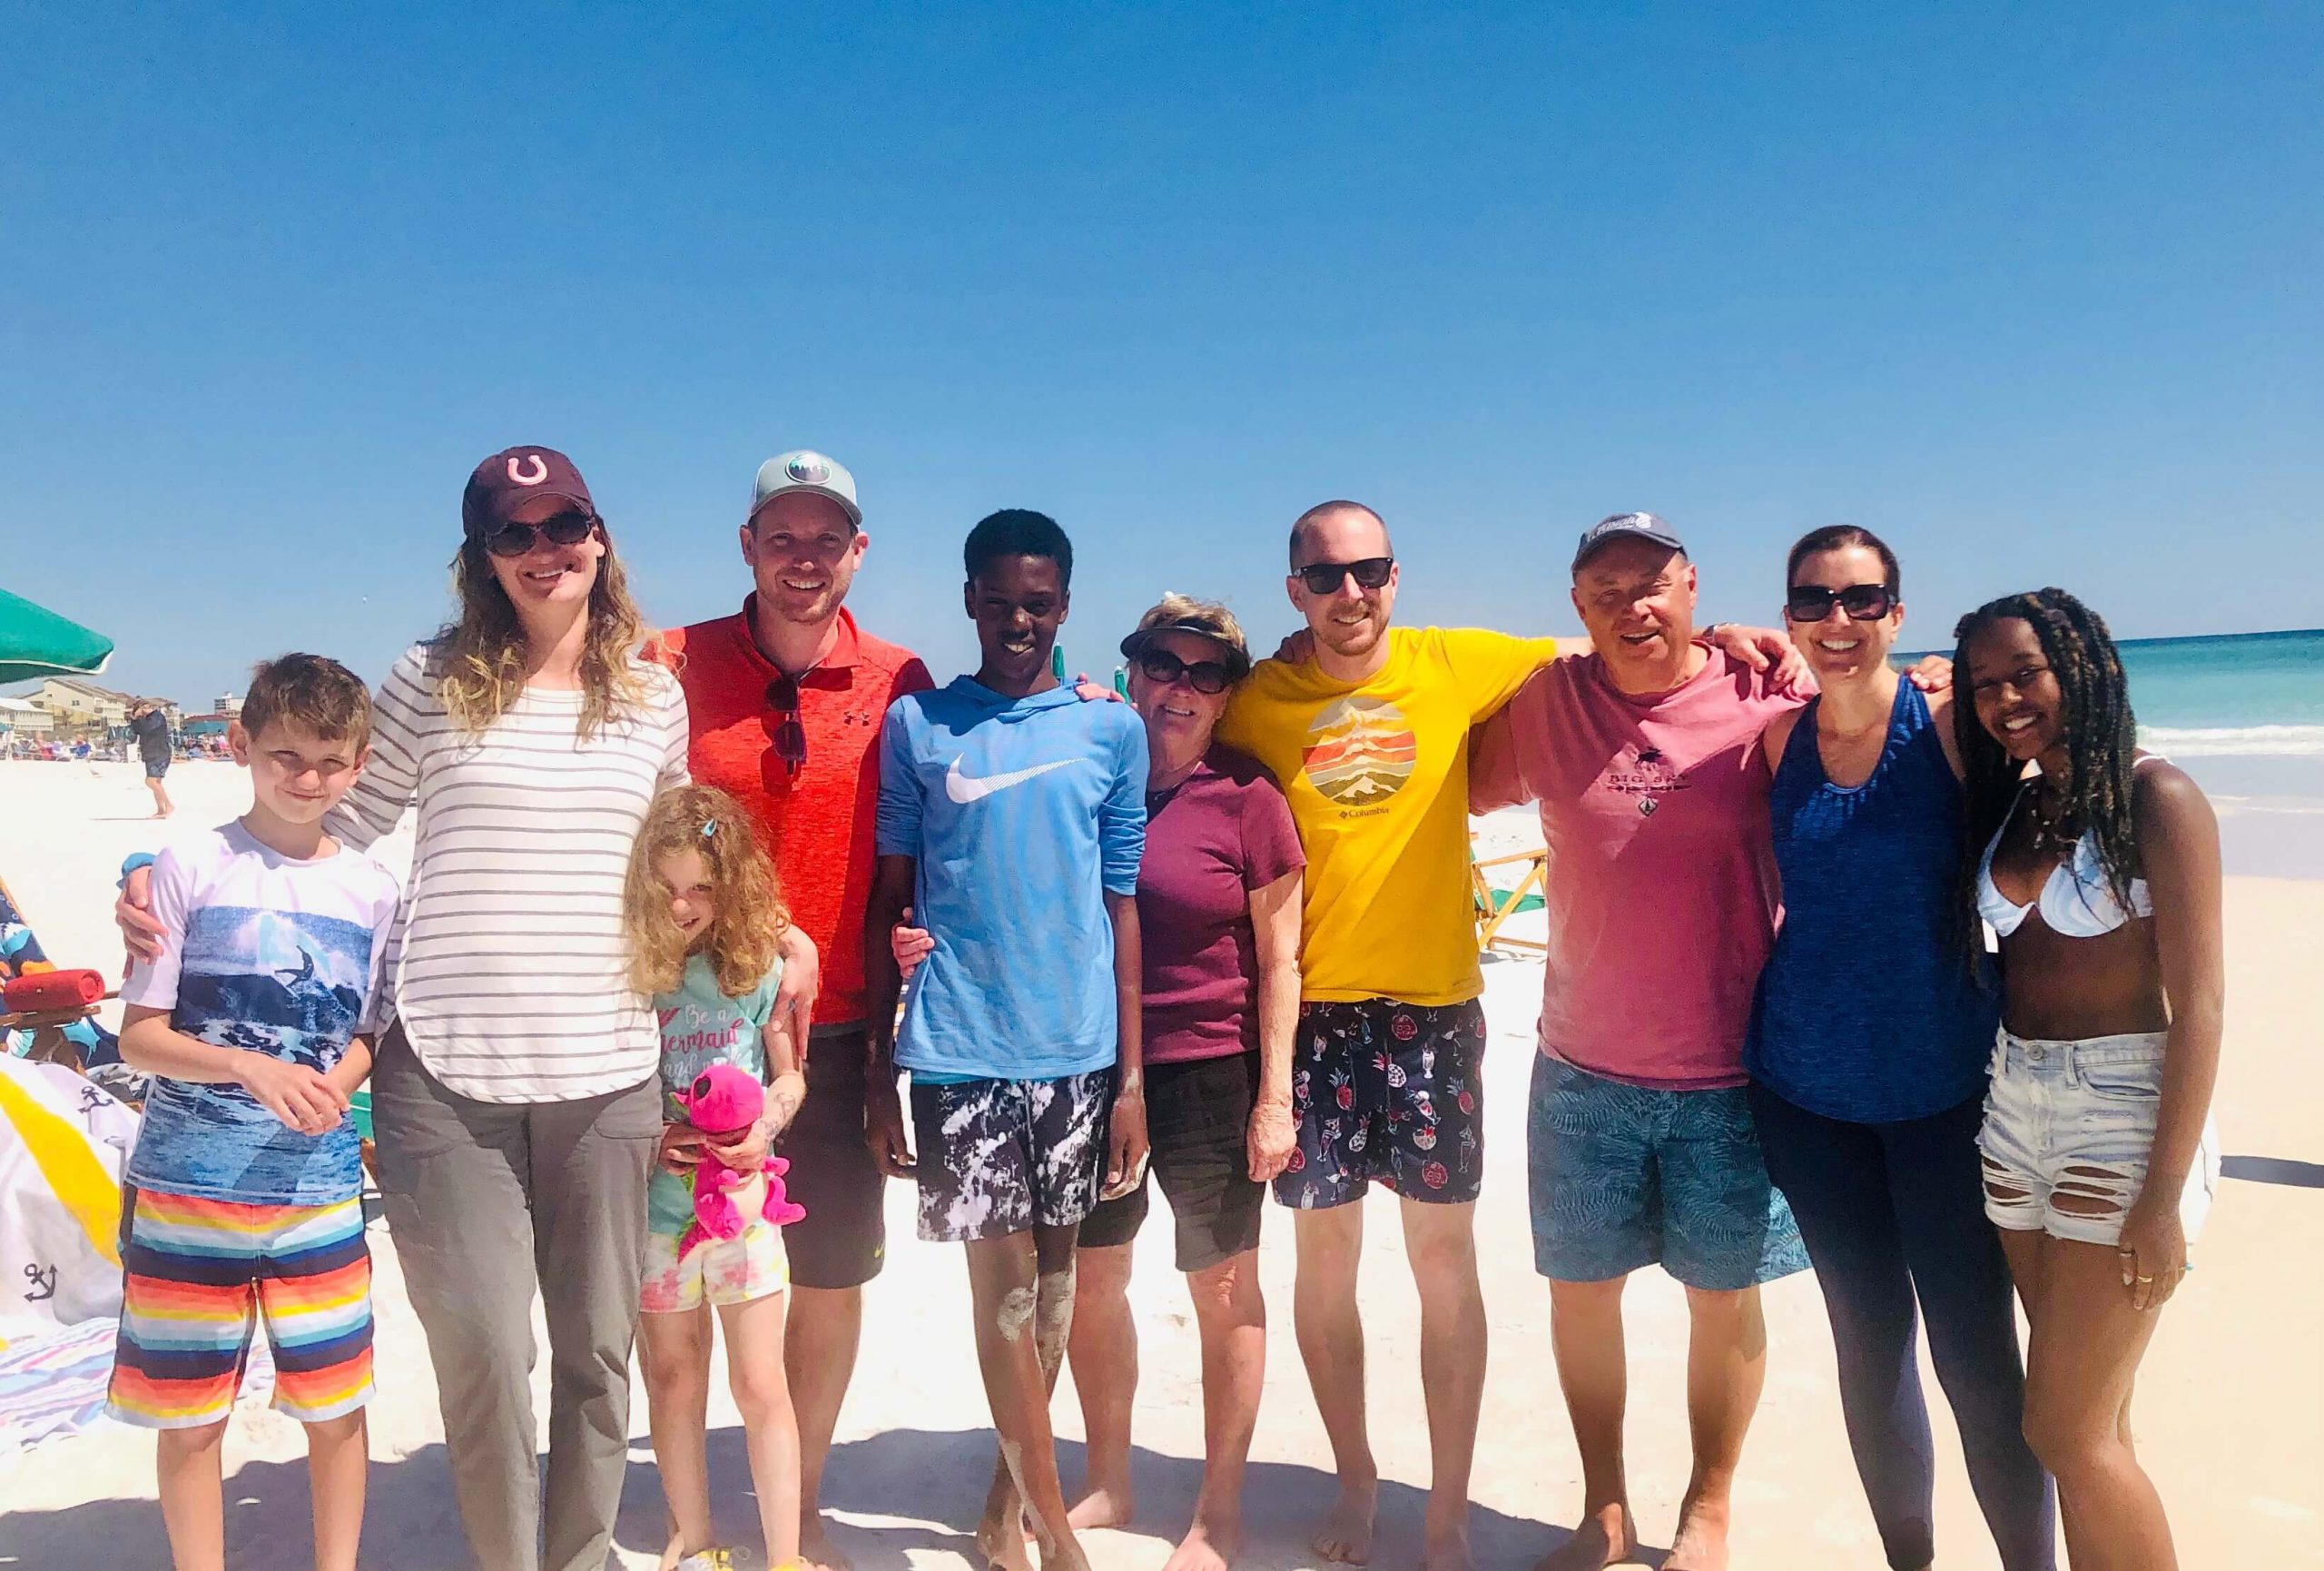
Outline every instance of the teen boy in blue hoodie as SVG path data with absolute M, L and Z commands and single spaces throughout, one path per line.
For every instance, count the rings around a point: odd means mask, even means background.
M 1134 897 L 1144 838 L 1147 750 L 1142 724 L 1125 705 L 1085 702 L 1051 675 L 1051 648 L 1069 608 L 1071 543 L 1050 518 L 1009 509 L 980 520 L 964 547 L 966 610 L 976 624 L 983 660 L 976 675 L 897 700 L 883 722 L 876 836 L 879 863 L 865 934 L 872 1058 L 866 1138 L 886 1172 L 918 1178 L 921 1238 L 965 1242 L 980 1360 L 1000 1439 L 1000 1457 L 978 1539 L 988 1558 L 1005 1568 L 1027 1566 L 1022 1524 L 1029 1517 L 1047 1571 L 1088 1571 L 1066 1516 L 1047 1408 L 1071 1322 L 1076 1232 L 1102 1193 L 1128 1189 L 1146 1161 L 1139 1040 L 1139 938 Z M 890 935 L 909 904 L 933 938 L 899 1028 L 891 1025 L 899 987 Z M 893 1072 L 911 1072 L 914 1161 Z

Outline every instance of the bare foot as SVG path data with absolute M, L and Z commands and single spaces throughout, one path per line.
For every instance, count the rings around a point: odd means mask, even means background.
M 1357 1485 L 1343 1481 L 1337 1500 L 1310 1541 L 1311 1547 L 1325 1561 L 1357 1566 L 1367 1564 L 1372 1546 L 1376 1499 L 1376 1479 Z
M 1474 1571 L 1474 1562 L 1471 1551 L 1465 1525 L 1440 1531 L 1432 1530 L 1428 1533 L 1423 1550 L 1422 1571 Z
M 1102 1486 L 1090 1487 L 1069 1509 L 1068 1518 L 1070 1527 L 1078 1532 L 1096 1528 L 1116 1528 L 1128 1526 L 1134 1518 L 1135 1500 L 1130 1488 L 1125 1484 L 1118 1487 Z
M 1636 1527 L 1626 1505 L 1618 1504 L 1601 1507 L 1583 1517 L 1570 1539 L 1537 1562 L 1532 1571 L 1600 1571 L 1630 1559 L 1637 1546 Z
M 1068 1527 L 1053 1541 L 1043 1536 L 1039 1543 L 1041 1571 L 1091 1571 L 1090 1565 L 1071 1529 Z
M 1243 1546 L 1243 1532 L 1239 1517 L 1230 1519 L 1215 1516 L 1207 1519 L 1198 1517 L 1165 1564 L 1163 1571 L 1227 1571 Z
M 976 1531 L 976 1543 L 990 1571 L 1033 1571 L 1033 1562 L 1021 1513 L 1012 1511 L 1005 1520 L 989 1515 L 980 1521 Z
M 1728 1571 L 1729 1510 L 1728 1502 L 1691 1499 L 1683 1503 L 1671 1549 L 1664 1562 L 1664 1571 Z
M 827 1524 L 820 1512 L 806 1514 L 802 1522 L 799 1558 L 819 1571 L 853 1571 L 853 1562 L 830 1537 Z

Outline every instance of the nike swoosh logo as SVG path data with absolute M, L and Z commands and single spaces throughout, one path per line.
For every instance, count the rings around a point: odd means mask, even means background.
M 1014 771 L 981 777 L 968 776 L 962 773 L 960 758 L 956 757 L 949 768 L 945 780 L 946 794 L 952 802 L 964 805 L 975 802 L 1011 786 L 1051 771 L 1067 766 L 1078 760 L 1059 760 Z

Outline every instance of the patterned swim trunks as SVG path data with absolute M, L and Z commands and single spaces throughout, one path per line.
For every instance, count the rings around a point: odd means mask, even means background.
M 929 1241 L 972 1241 L 998 1238 L 1035 1227 L 1078 1227 L 1096 1206 L 1103 1180 L 1117 1072 L 1110 1067 L 1053 1080 L 990 1080 L 933 1081 L 915 1075 L 911 1089 L 920 1195 L 918 1234 Z
M 136 1193 L 123 1251 L 123 1305 L 107 1409 L 114 1418 L 149 1429 L 192 1428 L 221 1420 L 230 1414 L 255 1329 L 263 1322 L 277 1371 L 273 1407 L 290 1418 L 311 1424 L 362 1408 L 373 1392 L 369 1259 L 359 1199 L 321 1205 L 248 1204 L 141 1191 Z
M 1374 1180 L 1419 1202 L 1465 1203 L 1477 1200 L 1482 1178 L 1482 1066 L 1486 1033 L 1482 1002 L 1425 1006 L 1378 999 L 1303 1003 L 1292 1063 L 1296 1141 L 1287 1169 L 1274 1181 L 1278 1201 L 1298 1209 L 1325 1209 L 1359 1199 Z

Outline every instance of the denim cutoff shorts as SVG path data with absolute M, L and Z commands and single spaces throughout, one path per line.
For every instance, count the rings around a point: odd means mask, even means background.
M 2143 1187 L 2158 1125 L 2166 1033 L 2129 1033 L 2067 1041 L 2021 1038 L 2004 1028 L 1998 1033 L 1979 1145 L 1984 1159 L 1986 1215 L 1999 1228 L 2107 1246 L 2118 1244 L 2125 1215 Z M 2191 1245 L 2207 1216 L 2221 1172 L 2216 1132 L 2207 1119 L 2197 1156 L 2182 1193 L 2180 1210 L 2184 1235 Z M 2056 1203 L 2061 1197 L 2082 1204 L 2063 1210 Z
M 1552 1280 L 1601 1282 L 1659 1261 L 1674 1279 L 1699 1290 L 1737 1290 L 1798 1272 L 1809 1262 L 1788 1204 L 1769 1180 L 1744 1088 L 1668 1090 L 1620 1083 L 1544 1055 L 1536 1055 L 1528 1117 L 1530 1200 L 1537 1270 Z

